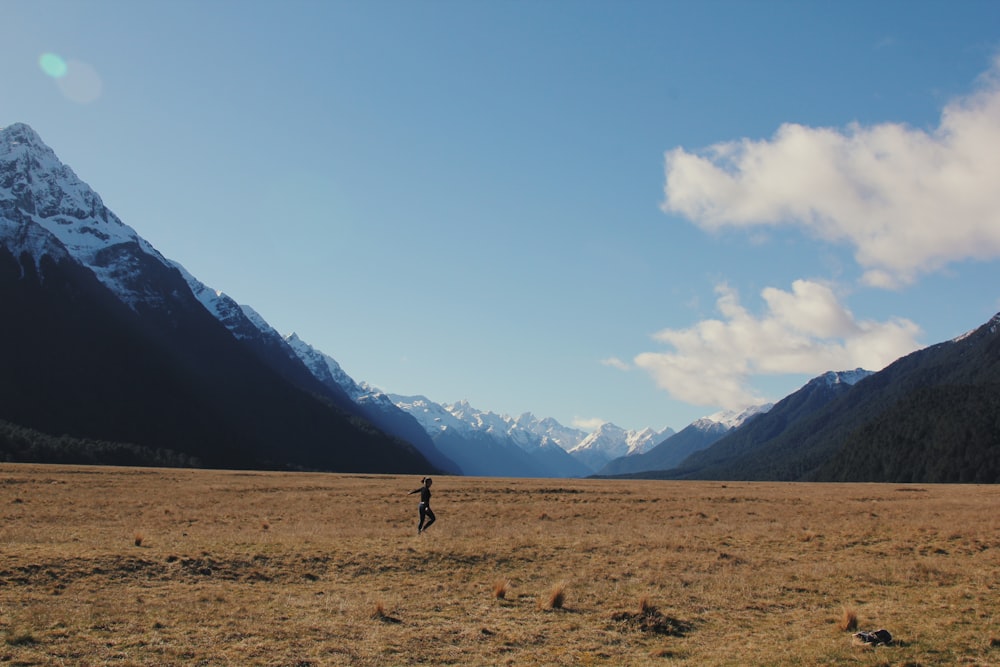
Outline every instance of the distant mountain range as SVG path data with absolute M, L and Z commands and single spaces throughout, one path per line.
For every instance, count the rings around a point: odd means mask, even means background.
M 750 419 L 767 412 L 773 404 L 766 404 L 761 406 L 755 406 L 740 412 L 722 412 L 697 420 L 679 432 L 664 439 L 651 449 L 633 456 L 623 456 L 608 462 L 598 470 L 600 476 L 610 476 L 649 471 L 657 471 L 670 469 L 680 465 L 689 455 L 707 448 L 728 433 L 741 426 Z
M 393 402 L 416 419 L 430 436 L 437 448 L 458 464 L 465 474 L 481 476 L 534 477 L 579 477 L 591 475 L 612 458 L 644 452 L 672 431 L 668 430 L 659 434 L 650 429 L 639 432 L 627 431 L 609 423 L 604 424 L 591 434 L 564 426 L 550 418 L 539 419 L 527 412 L 516 418 L 474 408 L 466 401 L 445 405 L 436 403 L 422 396 L 390 395 Z
M 443 472 L 472 475 L 552 477 L 637 476 L 670 479 L 734 479 L 1000 482 L 1000 318 L 965 336 L 910 354 L 876 374 L 860 370 L 822 375 L 778 403 L 700 419 L 680 431 L 628 431 L 606 423 L 591 434 L 527 413 L 515 418 L 477 409 L 464 402 L 442 405 L 425 398 L 389 395 L 350 378 L 334 359 L 293 335 L 281 336 L 255 311 L 206 286 L 123 224 L 26 124 L 0 129 L 0 318 L 0 460 L 401 473 Z

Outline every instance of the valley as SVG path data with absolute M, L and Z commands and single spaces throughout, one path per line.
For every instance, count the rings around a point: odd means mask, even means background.
M 425 535 L 416 535 L 415 476 L 253 472 L 2 464 L 0 470 L 0 662 L 21 665 L 276 665 L 867 665 L 996 664 L 1000 659 L 1000 490 L 996 485 L 815 484 L 435 477 L 433 505 L 439 520 Z M 888 629 L 895 639 L 891 646 L 858 646 L 840 625 L 846 614 L 856 617 L 858 630 Z

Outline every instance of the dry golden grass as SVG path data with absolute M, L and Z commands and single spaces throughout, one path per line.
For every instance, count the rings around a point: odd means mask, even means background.
M 852 608 L 844 607 L 839 624 L 838 625 L 839 629 L 846 632 L 852 632 L 858 629 L 858 621 L 856 611 Z
M 565 582 L 561 582 L 552 586 L 546 595 L 539 599 L 539 608 L 551 610 L 563 609 L 566 599 L 566 586 Z
M 501 600 L 505 599 L 510 589 L 510 582 L 506 579 L 499 579 L 493 583 L 493 594 L 494 598 Z
M 435 478 L 435 531 L 416 536 L 416 503 L 405 495 L 419 479 L 405 477 L 0 465 L 0 664 L 23 665 L 519 665 L 1000 665 L 1000 488 L 982 486 L 836 485 Z M 897 640 L 891 646 L 858 646 L 841 626 L 850 610 L 861 630 L 888 629 Z M 560 588 L 562 606 L 548 603 Z

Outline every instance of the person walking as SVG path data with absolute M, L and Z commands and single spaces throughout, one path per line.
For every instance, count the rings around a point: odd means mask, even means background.
M 430 506 L 432 478 L 426 477 L 421 480 L 422 486 L 406 494 L 411 495 L 416 493 L 420 493 L 420 502 L 418 506 L 419 513 L 418 534 L 430 527 L 436 520 L 435 515 Z

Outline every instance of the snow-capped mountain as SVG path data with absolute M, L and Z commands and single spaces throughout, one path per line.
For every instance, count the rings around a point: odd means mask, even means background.
M 564 426 L 553 418 L 537 418 L 529 411 L 519 416 L 515 421 L 518 427 L 529 431 L 539 436 L 544 436 L 568 452 L 587 436 L 586 432 L 579 429 Z
M 434 466 L 446 472 L 458 474 L 462 472 L 459 466 L 440 452 L 420 423 L 394 403 L 388 395 L 363 383 L 359 383 L 346 373 L 335 359 L 310 345 L 293 333 L 283 339 L 297 357 L 324 386 L 337 388 L 345 392 L 362 411 L 364 416 L 380 427 L 385 432 L 414 444 Z
M 466 474 L 484 476 L 551 477 L 577 477 L 592 474 L 592 470 L 568 454 L 557 438 L 569 442 L 586 435 L 561 426 L 554 420 L 537 420 L 526 414 L 516 419 L 490 411 L 477 410 L 465 400 L 443 406 L 422 396 L 402 396 L 392 394 L 389 398 L 418 421 L 441 451 L 458 464 Z
M 752 406 L 739 411 L 720 411 L 696 421 L 694 424 L 702 423 L 705 430 L 710 430 L 716 427 L 722 427 L 726 430 L 730 430 L 741 426 L 749 419 L 753 417 L 767 412 L 773 407 L 774 403 L 766 403 L 760 405 Z
M 604 476 L 631 474 L 649 471 L 670 469 L 678 465 L 691 454 L 706 448 L 730 432 L 754 417 L 767 412 L 774 404 L 767 403 L 740 411 L 721 411 L 694 421 L 679 432 L 660 437 L 653 445 L 644 451 L 611 459 L 600 468 L 598 474 Z
M 63 251 L 90 270 L 125 303 L 134 309 L 144 302 L 163 304 L 162 295 L 144 278 L 150 262 L 166 265 L 164 257 L 106 207 L 99 196 L 56 156 L 29 126 L 19 123 L 2 129 L 4 140 L 0 142 L 0 208 L 6 237 L 34 245 L 32 256 L 39 258 L 56 243 Z M 39 228 L 50 234 L 49 239 L 38 233 Z
M 828 386 L 840 384 L 844 384 L 852 386 L 856 384 L 860 381 L 874 374 L 874 372 L 859 368 L 847 371 L 830 371 L 814 380 L 824 382 Z
M 442 451 L 446 451 L 468 474 L 501 476 L 501 471 L 521 467 L 516 476 L 586 476 L 594 473 L 617 453 L 624 455 L 644 452 L 674 432 L 670 429 L 658 432 L 651 429 L 631 431 L 606 423 L 590 434 L 581 430 L 564 426 L 552 418 L 536 418 L 531 412 L 515 417 L 477 409 L 465 401 L 444 405 L 436 403 L 423 396 L 408 396 L 390 395 L 391 399 L 401 408 L 416 418 Z M 523 460 L 523 453 L 529 454 L 535 461 L 527 465 Z M 504 452 L 515 461 L 502 462 Z M 538 459 L 545 459 L 542 466 Z
M 54 154 L 28 125 L 17 124 L 0 129 L 0 274 L 6 299 L 0 304 L 5 323 L 0 342 L 4 373 L 0 375 L 0 419 L 46 432 L 115 441 L 138 457 L 166 449 L 180 454 L 163 458 L 227 467 L 307 467 L 331 470 L 426 471 L 430 464 L 411 444 L 388 437 L 360 419 L 362 413 L 342 390 L 325 388 L 258 314 L 205 287 L 158 252 L 105 206 L 100 197 Z
M 610 423 L 605 423 L 570 450 L 570 454 L 582 461 L 595 471 L 599 471 L 610 461 L 617 458 L 641 454 L 646 452 L 673 434 L 673 430 L 668 428 L 658 432 L 650 428 L 639 431 L 628 431 Z

